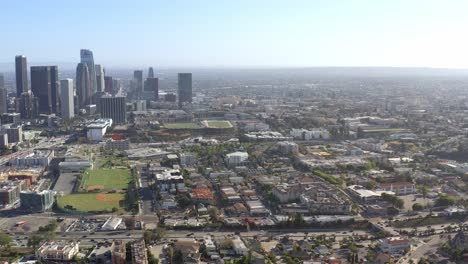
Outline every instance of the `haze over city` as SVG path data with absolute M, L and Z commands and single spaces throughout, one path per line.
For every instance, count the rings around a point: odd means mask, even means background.
M 66 64 L 75 62 L 76 50 L 87 47 L 96 53 L 96 59 L 109 66 L 147 66 L 156 64 L 160 67 L 285 67 L 342 66 L 368 66 L 468 68 L 468 40 L 465 27 L 468 22 L 465 12 L 468 8 L 468 2 L 455 0 L 447 1 L 372 1 L 368 0 L 352 1 L 309 1 L 305 0 L 279 1 L 258 0 L 254 1 L 133 1 L 72 1 L 46 0 L 25 3 L 21 1 L 5 1 L 2 5 L 2 15 L 0 19 L 3 35 L 0 63 L 9 63 L 13 54 L 29 54 L 31 63 L 45 63 Z

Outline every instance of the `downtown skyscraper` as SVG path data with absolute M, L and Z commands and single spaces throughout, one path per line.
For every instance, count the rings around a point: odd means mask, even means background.
M 58 113 L 59 109 L 58 86 L 59 86 L 58 79 L 58 66 L 32 66 L 31 69 L 31 89 L 34 96 L 38 98 L 38 113 L 45 114 Z
M 96 71 L 94 61 L 93 54 L 91 50 L 83 49 L 81 49 L 80 52 L 81 63 L 83 63 L 87 65 L 89 75 L 90 79 L 91 88 L 90 93 L 91 91 L 90 98 L 97 92 L 97 86 Z
M 15 63 L 16 81 L 16 85 L 17 97 L 19 98 L 23 92 L 27 92 L 29 91 L 28 86 L 28 80 L 27 63 L 27 59 L 25 56 L 19 55 L 15 57 Z
M 154 72 L 153 67 L 149 67 L 148 72 L 148 78 L 154 78 Z
M 96 72 L 97 88 L 97 92 L 103 92 L 105 87 L 105 70 L 103 66 L 99 64 L 96 64 L 95 67 Z
M 63 119 L 70 119 L 74 117 L 74 105 L 73 84 L 73 80 L 71 79 L 65 79 L 60 81 L 60 86 L 61 94 L 60 92 L 61 100 L 61 115 Z
M 135 70 L 134 72 L 133 81 L 134 89 L 136 96 L 137 99 L 140 99 L 141 96 L 143 91 L 143 71 L 141 70 Z
M 192 73 L 179 73 L 178 76 L 178 97 L 179 107 L 181 107 L 186 103 L 192 103 Z
M 100 97 L 98 106 L 102 118 L 108 118 L 112 119 L 115 124 L 126 124 L 126 97 L 122 96 L 113 96 L 105 95 Z
M 91 77 L 86 63 L 80 63 L 77 65 L 76 74 L 76 89 L 78 100 L 78 107 L 81 108 L 90 103 L 92 94 L 91 93 Z
M 0 114 L 7 113 L 8 103 L 8 94 L 4 84 L 4 75 L 0 73 Z

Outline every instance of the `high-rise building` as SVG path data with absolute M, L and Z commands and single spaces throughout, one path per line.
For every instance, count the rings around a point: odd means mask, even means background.
M 28 81 L 27 64 L 27 60 L 25 56 L 19 55 L 15 57 L 15 61 L 16 81 L 16 85 L 17 97 L 19 98 L 23 92 L 27 92 L 29 91 L 28 86 Z
M 79 63 L 77 67 L 76 74 L 76 89 L 78 100 L 78 107 L 81 108 L 90 103 L 91 97 L 91 80 L 87 65 L 87 64 L 83 63 Z
M 100 113 L 102 118 L 108 118 L 112 119 L 114 124 L 126 124 L 126 97 L 122 96 L 113 96 L 103 95 L 99 100 L 99 105 L 98 103 Z
M 4 76 L 1 72 L 0 75 L 0 89 L 4 88 Z
M 145 91 L 149 91 L 154 93 L 154 100 L 158 100 L 159 98 L 159 87 L 158 78 L 147 78 L 145 81 Z
M 113 78 L 110 76 L 105 76 L 105 92 L 111 94 L 109 95 L 114 95 L 116 94 L 113 87 L 114 83 Z
M 58 95 L 58 70 L 57 66 L 32 66 L 31 69 L 31 89 L 34 96 L 38 98 L 39 104 L 39 113 L 45 114 L 58 113 L 59 100 Z
M 120 93 L 121 87 L 121 80 L 119 79 L 113 78 L 113 90 L 115 95 L 116 93 L 116 95 Z
M 74 105 L 73 84 L 73 80 L 71 79 L 65 79 L 60 81 L 60 85 L 61 93 L 60 92 L 61 100 L 61 115 L 63 119 L 69 119 L 74 117 Z
M 54 202 L 54 192 L 49 190 L 44 190 L 40 192 L 30 191 L 21 191 L 20 194 L 21 207 L 25 210 L 31 212 L 43 212 L 51 208 Z
M 137 96 L 138 99 L 141 95 L 143 90 L 143 71 L 139 70 L 135 70 L 137 71 L 134 71 L 134 76 L 133 81 L 135 92 L 135 93 Z
M 36 118 L 38 114 L 38 98 L 34 96 L 30 91 L 27 92 L 23 92 L 19 98 L 16 98 L 16 111 L 20 113 L 21 118 L 25 119 L 29 119 Z
M 83 49 L 80 50 L 81 63 L 85 63 L 87 65 L 88 71 L 90 77 L 91 89 L 91 93 L 89 97 L 92 98 L 92 97 L 97 91 L 97 86 L 96 73 L 94 61 L 93 54 L 91 50 Z
M 154 72 L 153 67 L 149 67 L 148 72 L 148 78 L 154 78 Z
M 0 73 L 0 114 L 7 113 L 8 107 L 8 95 L 7 90 L 4 85 L 4 75 Z
M 103 66 L 98 64 L 95 65 L 97 84 L 97 92 L 102 92 L 104 91 L 105 83 L 105 70 Z
M 178 76 L 178 93 L 179 107 L 180 107 L 185 103 L 192 103 L 192 73 L 179 73 Z

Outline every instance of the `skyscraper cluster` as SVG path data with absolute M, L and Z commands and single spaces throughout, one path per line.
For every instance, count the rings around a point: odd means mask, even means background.
M 15 57 L 16 91 L 15 106 L 22 119 L 35 119 L 39 114 L 48 115 L 54 114 L 59 115 L 64 119 L 70 119 L 74 117 L 76 111 L 83 109 L 90 110 L 91 114 L 96 112 L 91 109 L 97 109 L 103 118 L 113 118 L 115 124 L 126 123 L 126 103 L 127 97 L 133 98 L 145 106 L 141 109 L 146 109 L 146 105 L 151 100 L 159 101 L 159 79 L 155 75 L 153 67 L 149 67 L 146 79 L 142 70 L 135 70 L 130 84 L 132 89 L 127 91 L 127 96 L 122 95 L 122 80 L 108 76 L 103 65 L 95 64 L 93 52 L 84 48 L 80 52 L 80 61 L 77 65 L 76 70 L 75 87 L 72 79 L 59 80 L 59 71 L 57 66 L 30 66 L 30 84 L 28 76 L 27 57 L 20 55 Z M 174 102 L 178 99 L 179 108 L 192 104 L 192 73 L 178 73 L 178 81 L 177 96 L 173 93 L 173 100 L 165 100 Z M 4 83 L 4 77 L 0 74 L 0 114 L 8 113 L 8 95 Z

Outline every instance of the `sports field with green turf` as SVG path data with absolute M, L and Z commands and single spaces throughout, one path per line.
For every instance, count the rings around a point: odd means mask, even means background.
M 106 211 L 111 212 L 114 207 L 120 211 L 124 209 L 125 194 L 119 193 L 80 193 L 76 194 L 71 194 L 56 198 L 58 207 L 63 209 L 72 210 L 79 212 L 91 212 Z
M 120 169 L 104 169 L 88 170 L 83 173 L 82 183 L 81 188 L 84 190 L 96 189 L 99 190 L 118 190 L 127 189 L 129 183 L 131 179 L 130 173 L 128 169 L 118 168 Z
M 164 124 L 164 128 L 169 129 L 200 129 L 201 127 L 200 125 L 196 123 L 187 122 L 185 123 L 168 123 Z

